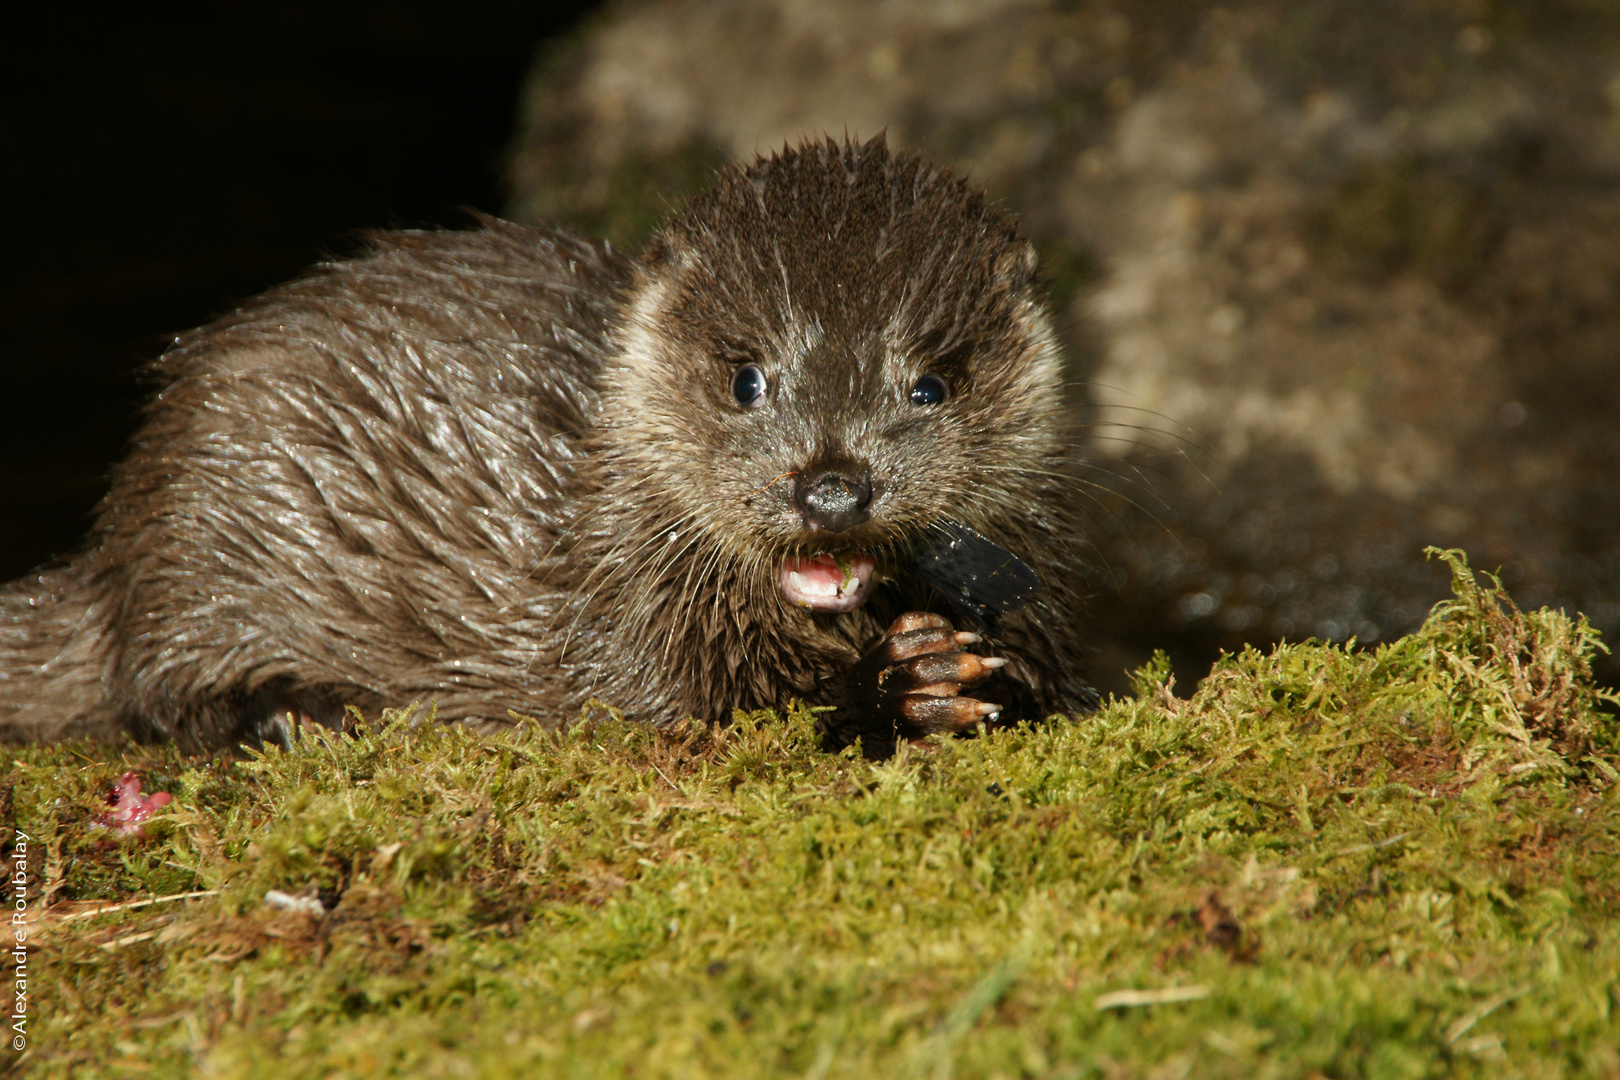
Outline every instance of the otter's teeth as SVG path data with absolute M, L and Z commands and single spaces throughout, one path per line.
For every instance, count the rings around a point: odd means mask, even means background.
M 851 610 L 865 602 L 876 565 L 875 557 L 865 553 L 841 553 L 837 556 L 822 554 L 807 558 L 790 558 L 784 561 L 779 582 L 784 594 L 791 603 L 812 610 L 838 612 Z

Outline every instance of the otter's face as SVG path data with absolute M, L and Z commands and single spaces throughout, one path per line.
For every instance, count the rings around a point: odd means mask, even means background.
M 1050 330 L 1033 287 L 1033 251 L 967 190 L 903 160 L 849 161 L 856 148 L 817 162 L 775 159 L 721 184 L 653 242 L 620 325 L 617 360 L 607 371 L 603 412 L 613 449 L 678 527 L 702 530 L 718 549 L 755 573 L 773 577 L 789 603 L 816 611 L 846 611 L 864 603 L 880 565 L 898 556 L 938 522 L 956 519 L 995 537 L 1032 505 L 1050 461 L 1062 452 L 1060 366 Z

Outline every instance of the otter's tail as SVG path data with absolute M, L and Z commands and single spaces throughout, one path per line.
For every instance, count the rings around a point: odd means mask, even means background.
M 0 743 L 44 742 L 79 737 L 112 738 L 123 726 L 109 693 L 113 662 L 112 601 L 91 559 L 83 557 L 33 573 L 0 588 Z

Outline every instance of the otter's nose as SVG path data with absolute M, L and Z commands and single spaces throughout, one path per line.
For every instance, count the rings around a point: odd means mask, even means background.
M 795 478 L 794 497 L 805 525 L 812 531 L 841 532 L 869 520 L 873 489 L 870 471 L 863 469 L 839 467 L 802 472 Z

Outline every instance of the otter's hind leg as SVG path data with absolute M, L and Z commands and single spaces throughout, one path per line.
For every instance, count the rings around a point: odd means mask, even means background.
M 242 745 L 277 745 L 289 749 L 304 728 L 316 726 L 342 731 L 346 726 L 345 697 L 330 689 L 299 689 L 277 686 L 267 686 L 244 697 L 237 711 L 239 724 L 235 740 Z

